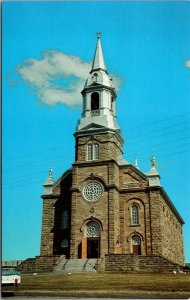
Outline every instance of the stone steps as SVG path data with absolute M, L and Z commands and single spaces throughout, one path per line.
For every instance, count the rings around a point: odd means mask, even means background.
M 95 267 L 95 265 L 97 261 L 97 259 L 64 259 L 64 257 L 54 269 L 53 271 L 56 273 L 66 274 L 71 273 L 71 274 L 76 273 L 85 273 L 83 272 L 89 273 L 96 272 Z

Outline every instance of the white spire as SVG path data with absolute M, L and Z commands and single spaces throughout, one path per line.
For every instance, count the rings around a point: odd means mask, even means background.
M 95 70 L 105 70 L 106 72 L 106 68 L 103 55 L 100 39 L 100 37 L 101 33 L 97 33 L 97 44 L 94 57 L 92 67 L 92 69 L 90 73 Z
M 109 129 L 116 131 L 121 136 L 120 128 L 117 122 L 116 117 L 116 104 L 115 106 L 116 96 L 117 98 L 115 89 L 112 85 L 112 81 L 107 73 L 104 61 L 100 40 L 100 33 L 98 33 L 98 39 L 91 71 L 85 84 L 84 88 L 81 92 L 83 96 L 83 112 L 81 117 L 77 125 L 76 132 L 83 130 L 89 131 L 96 127 L 96 130 L 100 130 L 100 128 Z

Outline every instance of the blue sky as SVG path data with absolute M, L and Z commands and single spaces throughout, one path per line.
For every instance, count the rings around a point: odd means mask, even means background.
M 156 156 L 157 168 L 161 176 L 161 183 L 177 209 L 185 221 L 184 230 L 185 258 L 190 262 L 190 221 L 189 217 L 190 205 L 190 171 L 190 153 L 189 148 L 190 126 L 190 3 L 183 2 L 57 2 L 6 2 L 2 3 L 3 17 L 2 60 L 3 82 L 2 105 L 3 160 L 2 225 L 3 259 L 23 259 L 39 255 L 41 226 L 43 182 L 47 179 L 49 167 L 53 169 L 54 180 L 58 178 L 74 161 L 74 131 L 81 114 L 81 91 L 91 65 L 96 43 L 96 32 L 102 31 L 102 46 L 108 71 L 113 77 L 118 90 L 117 105 L 117 117 L 125 140 L 124 157 L 132 163 L 137 155 L 140 170 L 149 172 L 151 155 Z

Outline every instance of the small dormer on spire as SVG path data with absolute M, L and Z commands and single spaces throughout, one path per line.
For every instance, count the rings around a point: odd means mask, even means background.
M 44 195 L 51 195 L 52 193 L 52 188 L 54 184 L 53 173 L 53 171 L 50 167 L 49 171 L 49 175 L 43 186 L 44 186 Z
M 97 43 L 94 57 L 92 65 L 92 70 L 89 72 L 92 73 L 94 71 L 103 70 L 107 72 L 106 69 L 106 68 L 103 55 L 101 44 L 100 38 L 101 34 L 101 32 L 97 33 Z
M 156 160 L 154 156 L 152 156 L 150 160 L 151 162 L 151 166 L 150 170 L 147 174 L 147 176 L 149 180 L 149 185 L 152 186 L 160 186 L 160 176 L 157 170 L 156 165 Z

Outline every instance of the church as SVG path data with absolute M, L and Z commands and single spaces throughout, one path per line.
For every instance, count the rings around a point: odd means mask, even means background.
M 148 259 L 149 263 L 152 258 L 180 266 L 184 265 L 183 241 L 182 228 L 184 222 L 160 182 L 160 176 L 157 170 L 155 158 L 151 157 L 149 173 L 143 173 L 136 164 L 134 165 L 123 158 L 123 141 L 122 133 L 116 118 L 116 107 L 117 97 L 113 82 L 108 73 L 105 63 L 99 34 L 91 69 L 82 91 L 83 105 L 81 117 L 77 124 L 75 134 L 75 160 L 70 168 L 63 173 L 58 180 L 54 181 L 51 168 L 48 177 L 44 184 L 44 192 L 42 196 L 43 208 L 40 257 L 65 256 L 66 259 L 88 259 L 95 258 L 107 265 L 107 270 L 119 264 L 119 261 L 124 260 L 129 264 L 134 264 L 134 259 Z

